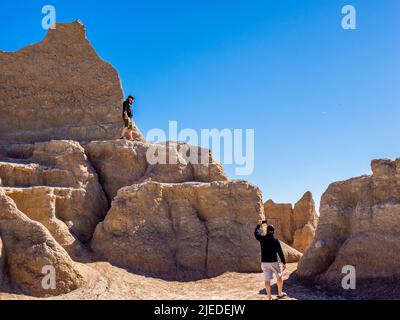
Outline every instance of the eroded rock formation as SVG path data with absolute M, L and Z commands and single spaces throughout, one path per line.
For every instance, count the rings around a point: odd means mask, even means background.
M 357 284 L 374 280 L 386 280 L 392 283 L 400 278 L 400 260 L 398 256 L 400 249 L 400 158 L 394 161 L 386 160 L 376 160 L 372 162 L 372 176 L 364 176 L 331 184 L 322 197 L 321 204 L 321 216 L 314 241 L 302 258 L 299 264 L 298 275 L 304 282 L 316 283 L 337 290 L 342 289 L 341 282 L 344 276 L 342 272 L 344 266 L 355 266 Z
M 311 192 L 306 192 L 301 199 L 297 202 L 293 208 L 291 204 L 277 204 L 270 200 L 265 203 L 264 210 L 267 221 L 275 226 L 277 238 L 288 244 L 300 252 L 305 252 L 314 239 L 315 232 L 318 222 L 318 216 L 315 209 L 315 205 Z
M 30 219 L 18 210 L 11 198 L 7 197 L 0 186 L 0 233 L 4 248 L 0 261 L 5 262 L 5 266 L 14 286 L 15 286 L 24 293 L 41 297 L 66 293 L 78 288 L 84 281 L 84 277 L 79 270 L 79 268 L 71 259 L 67 253 L 54 239 L 43 225 Z M 43 286 L 42 282 L 45 276 L 43 267 L 52 266 L 55 272 L 55 289 L 47 289 Z
M 264 217 L 260 190 L 244 181 L 229 181 L 221 164 L 213 159 L 210 151 L 178 142 L 155 145 L 145 142 L 139 130 L 134 126 L 134 142 L 116 140 L 121 124 L 121 107 L 123 95 L 117 72 L 97 55 L 86 38 L 84 26 L 79 21 L 72 23 L 58 23 L 55 30 L 51 29 L 43 41 L 12 53 L 0 51 L 0 285 L 5 278 L 16 292 L 40 297 L 65 293 L 77 288 L 85 281 L 79 261 L 94 257 L 87 252 L 89 245 L 110 262 L 142 272 L 168 278 L 186 280 L 215 276 L 228 271 L 260 272 L 260 248 L 253 235 L 255 223 Z M 42 285 L 44 266 L 53 266 L 56 271 L 56 290 L 46 290 Z M 285 244 L 284 249 L 290 262 L 297 261 L 302 254 Z M 165 162 L 153 162 L 148 159 L 165 157 Z
M 209 150 L 204 149 L 183 144 L 170 143 L 156 146 L 161 158 L 164 153 L 167 164 L 151 164 L 148 160 L 147 153 L 152 154 L 150 148 L 156 147 L 148 143 L 138 142 L 132 142 L 120 140 L 115 141 L 104 141 L 92 142 L 85 146 L 86 152 L 91 162 L 99 174 L 102 183 L 110 201 L 114 198 L 120 188 L 134 184 L 150 180 L 165 183 L 177 183 L 193 181 L 205 182 L 220 181 L 224 181 L 228 180 L 221 164 L 213 159 Z M 195 153 L 199 161 L 192 163 L 190 161 L 190 152 Z M 206 161 L 202 162 L 200 161 L 203 154 Z M 171 159 L 175 159 L 173 164 Z
M 17 205 L 18 209 L 31 219 L 40 223 L 47 228 L 57 242 L 70 254 L 74 257 L 78 257 L 83 253 L 84 249 L 80 242 L 68 228 L 67 224 L 60 220 L 56 215 L 56 207 L 57 197 L 52 188 L 40 187 L 36 187 L 32 188 L 5 188 L 5 194 L 14 200 Z
M 12 197 L 20 209 L 32 219 L 40 222 L 48 226 L 54 237 L 68 248 L 74 245 L 74 236 L 85 242 L 90 239 L 96 226 L 104 217 L 108 209 L 108 203 L 98 179 L 97 175 L 88 161 L 83 149 L 77 142 L 69 141 L 53 141 L 44 143 L 3 146 L 0 150 L 0 178 L 8 196 Z M 71 232 L 69 233 L 65 226 L 69 228 Z
M 119 77 L 117 71 L 98 56 L 86 38 L 84 25 L 77 21 L 73 23 L 58 23 L 55 30 L 50 29 L 46 37 L 42 42 L 28 46 L 16 52 L 0 52 L 0 144 L 8 144 L 14 142 L 40 142 L 58 139 L 85 141 L 114 138 L 118 136 L 118 130 L 121 126 L 121 107 L 123 100 L 123 94 Z M 137 139 L 141 139 L 141 135 L 135 126 L 134 134 Z
M 293 241 L 292 246 L 301 252 L 305 252 L 313 241 L 318 223 L 318 216 L 315 209 L 315 203 L 312 196 L 311 192 L 306 192 L 300 200 L 295 204 L 293 212 L 293 222 L 294 230 Z
M 260 270 L 259 245 L 254 239 L 253 231 L 255 218 L 262 218 L 262 203 L 260 190 L 243 181 L 229 182 L 167 184 L 152 182 L 139 184 L 124 188 L 119 191 L 105 220 L 97 227 L 91 246 L 109 261 L 135 270 L 173 279 L 197 279 L 216 275 L 229 271 L 247 272 Z

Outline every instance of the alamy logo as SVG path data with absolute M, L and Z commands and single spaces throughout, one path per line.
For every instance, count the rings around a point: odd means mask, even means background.
M 42 14 L 44 14 L 45 15 L 42 20 L 42 28 L 46 30 L 51 29 L 55 29 L 56 27 L 56 10 L 54 6 L 50 5 L 44 5 L 42 9 Z
M 42 267 L 42 274 L 45 275 L 42 280 L 42 288 L 45 290 L 55 290 L 56 288 L 56 271 L 54 267 L 55 266 L 49 265 Z
M 356 20 L 356 10 L 354 6 L 350 5 L 347 5 L 342 8 L 342 14 L 345 15 L 342 19 L 342 28 L 345 30 L 355 30 L 357 29 Z
M 154 143 L 149 149 L 147 153 L 147 160 L 149 164 L 170 164 L 187 163 L 208 165 L 210 162 L 210 157 L 208 149 L 212 150 L 213 160 L 217 160 L 226 165 L 236 164 L 235 174 L 241 176 L 251 175 L 254 170 L 254 138 L 254 129 L 225 129 L 221 130 L 215 129 L 202 129 L 199 135 L 195 129 L 185 129 L 178 131 L 178 125 L 177 121 L 170 121 L 168 134 L 161 129 L 153 129 L 148 132 L 145 139 Z M 166 148 L 166 141 L 171 141 Z M 198 146 L 201 146 L 201 153 Z
M 342 280 L 342 288 L 346 290 L 355 290 L 356 288 L 356 268 L 353 266 L 347 265 L 342 268 L 342 273 L 346 275 Z

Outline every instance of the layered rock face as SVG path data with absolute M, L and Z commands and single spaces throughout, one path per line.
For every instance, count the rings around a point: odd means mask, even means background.
M 55 30 L 50 29 L 46 37 L 42 42 L 28 46 L 16 52 L 0 52 L 0 144 L 7 144 L 13 142 L 40 142 L 58 139 L 85 141 L 114 138 L 118 137 L 118 130 L 122 125 L 122 110 L 123 94 L 117 71 L 109 64 L 103 61 L 96 53 L 86 38 L 84 25 L 77 21 L 73 23 L 58 23 Z M 134 136 L 138 139 L 142 138 L 139 131 L 134 125 Z
M 266 218 L 269 224 L 273 224 L 276 229 L 276 237 L 301 252 L 305 252 L 314 239 L 316 229 L 318 222 L 318 216 L 315 209 L 315 205 L 311 192 L 306 192 L 300 200 L 295 205 L 293 210 L 292 204 L 277 204 L 270 200 L 265 203 L 264 210 Z
M 17 188 L 5 188 L 5 194 L 14 200 L 20 210 L 31 219 L 40 223 L 49 231 L 57 242 L 70 254 L 74 257 L 78 257 L 84 253 L 84 249 L 80 242 L 68 228 L 67 224 L 65 223 L 56 216 L 56 207 L 57 197 L 54 192 L 54 189 L 43 187 L 36 187 L 23 189 Z
M 321 216 L 314 241 L 299 263 L 298 275 L 303 281 L 320 284 L 336 290 L 340 290 L 343 277 L 342 270 L 344 266 L 355 266 L 357 283 L 366 283 L 371 280 L 382 279 L 393 281 L 400 279 L 400 261 L 397 256 L 400 251 L 400 158 L 394 161 L 386 160 L 377 160 L 372 162 L 372 176 L 365 176 L 331 184 L 323 196 L 321 202 Z
M 108 203 L 98 179 L 97 175 L 89 163 L 82 147 L 77 142 L 69 141 L 52 141 L 44 143 L 15 145 L 0 148 L 0 178 L 7 195 L 14 199 L 19 209 L 31 218 L 44 224 L 54 236 L 70 252 L 76 249 L 75 237 L 85 242 L 90 240 L 96 226 L 104 217 L 108 209 Z
M 134 270 L 172 279 L 187 280 L 214 276 L 228 271 L 259 272 L 260 248 L 253 235 L 254 223 L 263 217 L 261 191 L 243 181 L 228 181 L 221 164 L 211 158 L 204 164 L 192 163 L 186 152 L 188 146 L 183 144 L 160 145 L 157 151 L 179 159 L 177 164 L 149 164 L 147 157 L 152 145 L 147 143 L 116 140 L 86 144 L 86 152 L 98 170 L 105 189 L 111 199 L 114 192 L 122 188 L 104 222 L 98 225 L 92 241 L 93 249 L 111 262 Z M 14 200 L 14 204 L 25 218 L 40 223 L 41 228 L 50 234 L 55 245 L 62 247 L 74 258 L 79 258 L 83 250 L 81 243 L 90 240 L 97 224 L 104 219 L 108 205 L 97 175 L 79 143 L 71 141 L 52 141 L 44 143 L 9 145 L 0 148 L 0 177 L 6 195 Z M 37 287 L 30 290 L 20 282 L 20 276 L 15 269 L 12 281 L 25 293 L 40 296 L 47 294 Z M 297 252 L 285 246 L 289 261 L 298 258 Z M 204 153 L 210 156 L 210 151 L 193 147 L 191 153 Z M 68 286 L 60 291 L 49 292 L 55 294 L 72 290 L 74 286 Z M 42 253 L 32 252 L 30 257 L 41 260 L 36 256 Z M 29 279 L 29 286 L 35 279 Z M 5 245 L 13 249 L 12 244 Z
M 80 271 L 78 266 L 73 262 L 67 253 L 54 239 L 43 225 L 30 219 L 18 210 L 11 198 L 7 197 L 0 186 L 0 228 L 1 240 L 4 247 L 1 251 L 0 262 L 0 272 L 4 263 L 13 284 L 22 292 L 26 294 L 42 297 L 67 293 L 78 288 L 84 281 L 84 277 Z M 44 268 L 49 266 L 55 269 L 55 289 L 48 289 L 42 284 L 46 273 Z
M 229 271 L 247 272 L 260 270 L 260 248 L 253 235 L 254 221 L 263 217 L 261 194 L 258 189 L 243 181 L 168 184 L 164 183 L 148 182 L 124 188 L 119 191 L 104 222 L 99 224 L 92 241 L 92 247 L 110 262 L 123 266 L 127 266 L 136 271 L 148 273 L 163 277 L 182 280 L 190 280 L 213 276 Z
M 154 145 L 147 143 L 118 140 L 119 141 L 104 141 L 92 142 L 85 146 L 85 150 L 91 162 L 99 174 L 102 184 L 111 202 L 120 188 L 134 184 L 150 180 L 165 183 L 177 183 L 193 181 L 205 182 L 220 181 L 224 181 L 228 180 L 221 164 L 213 159 L 209 150 L 184 144 L 170 143 L 162 145 Z M 159 159 L 165 159 L 166 164 L 156 163 L 152 164 L 148 160 L 154 152 L 158 153 Z M 197 155 L 195 161 L 191 162 L 190 153 Z M 204 158 L 206 161 L 199 161 Z
M 267 220 L 268 224 L 274 225 L 275 229 L 275 236 L 280 240 L 290 245 L 293 241 L 293 210 L 291 204 L 275 204 L 272 200 L 268 200 L 264 205 L 265 216 Z

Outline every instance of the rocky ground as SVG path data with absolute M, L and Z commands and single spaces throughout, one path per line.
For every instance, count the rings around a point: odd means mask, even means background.
M 168 281 L 134 274 L 106 263 L 92 263 L 90 264 L 82 265 L 90 280 L 87 284 L 79 289 L 68 294 L 52 298 L 56 300 L 122 300 L 159 300 L 163 299 L 172 300 L 265 300 L 266 296 L 263 292 L 263 273 L 248 274 L 228 273 L 215 278 L 191 282 L 180 282 Z M 297 282 L 294 272 L 298 264 L 289 264 L 285 274 L 286 284 L 285 290 L 289 295 L 287 300 L 315 300 L 342 299 L 342 297 L 329 295 L 320 291 L 304 287 Z M 27 296 L 7 293 L 0 293 L 0 299 L 30 300 L 35 298 Z M 272 288 L 276 294 L 276 285 Z

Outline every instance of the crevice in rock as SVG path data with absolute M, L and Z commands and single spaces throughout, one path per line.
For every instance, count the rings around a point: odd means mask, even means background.
M 96 175 L 96 180 L 100 187 L 100 189 L 104 196 L 107 201 L 108 209 L 107 207 L 107 212 L 111 209 L 112 201 L 112 199 L 109 199 L 107 192 L 105 190 L 104 183 L 101 178 L 100 172 L 99 172 L 94 164 L 91 160 L 85 148 L 84 147 L 84 152 L 86 156 L 88 164 L 92 168 Z M 104 218 L 101 222 L 104 221 L 105 217 Z
M 202 224 L 204 228 L 206 235 L 206 246 L 205 250 L 204 269 L 204 273 L 205 277 L 209 277 L 209 252 L 210 236 L 210 232 L 208 227 L 207 220 L 204 216 L 199 208 L 200 208 L 198 196 L 197 191 L 196 194 L 195 200 L 196 202 L 194 208 L 195 211 L 198 219 Z
M 172 251 L 173 258 L 175 265 L 175 271 L 176 275 L 179 275 L 180 265 L 177 257 L 178 241 L 179 241 L 178 236 L 179 235 L 177 230 L 176 229 L 174 221 L 174 218 L 172 213 L 172 209 L 170 205 L 166 200 L 165 203 L 167 207 L 167 214 L 171 224 L 171 228 L 174 234 L 174 241 Z

